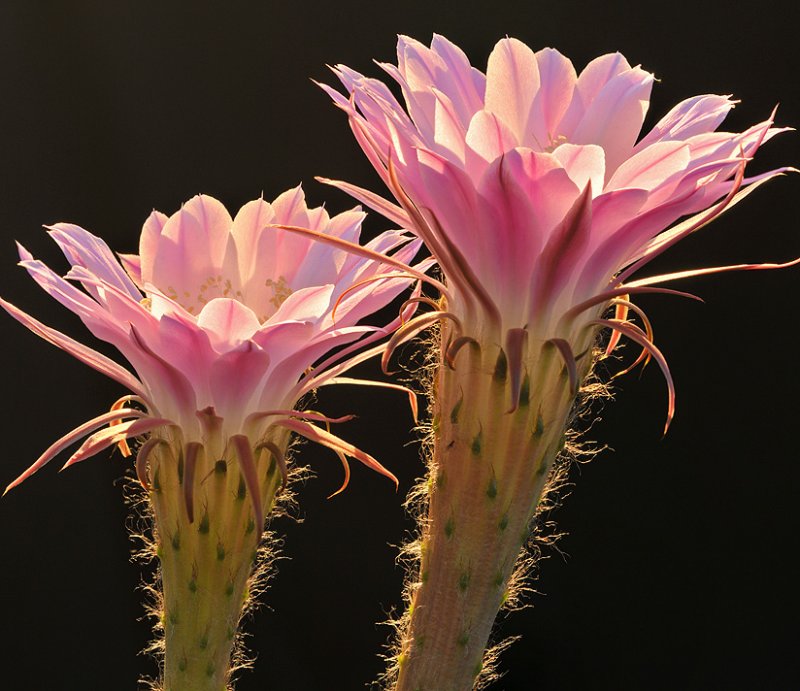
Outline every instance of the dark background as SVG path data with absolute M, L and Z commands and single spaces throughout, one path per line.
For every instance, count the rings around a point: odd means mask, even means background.
M 14 238 L 54 266 L 65 266 L 40 224 L 69 219 L 104 237 L 116 251 L 135 251 L 140 225 L 153 207 L 170 213 L 196 192 L 212 193 L 233 209 L 263 192 L 268 199 L 303 180 L 310 202 L 338 212 L 352 205 L 344 195 L 313 182 L 313 175 L 335 176 L 378 188 L 377 178 L 357 149 L 342 116 L 308 78 L 328 79 L 324 64 L 340 62 L 376 75 L 371 59 L 392 60 L 396 32 L 428 41 L 435 30 L 458 42 L 481 69 L 494 42 L 508 33 L 536 47 L 554 45 L 581 67 L 592 57 L 616 49 L 657 74 L 649 125 L 680 99 L 699 93 L 732 93 L 743 100 L 728 121 L 736 131 L 764 118 L 780 100 L 779 124 L 800 124 L 795 39 L 798 14 L 765 4 L 737 9 L 730 3 L 432 2 L 381 3 L 352 0 L 314 5 L 300 2 L 3 2 L 0 8 L 0 295 L 80 339 L 83 328 L 15 266 Z M 707 304 L 642 298 L 678 383 L 678 413 L 668 437 L 660 439 L 667 396 L 656 366 L 624 379 L 589 436 L 611 447 L 590 464 L 573 468 L 571 494 L 555 517 L 567 535 L 542 563 L 532 607 L 503 621 L 500 635 L 524 635 L 503 657 L 501 689 L 798 689 L 798 467 L 796 432 L 798 269 L 700 278 L 677 286 L 703 295 Z M 367 397 L 343 391 L 325 391 L 318 406 L 331 413 L 355 412 L 361 417 L 339 432 L 383 460 L 402 479 L 399 495 L 385 479 L 357 466 L 348 492 L 327 502 L 341 478 L 335 455 L 306 444 L 300 458 L 319 474 L 299 491 L 302 525 L 282 519 L 274 527 L 286 535 L 285 561 L 249 631 L 258 662 L 236 688 L 349 691 L 362 688 L 381 671 L 380 651 L 389 629 L 373 624 L 398 605 L 402 570 L 394 564 L 395 548 L 410 528 L 400 501 L 422 469 L 401 395 L 371 391 Z M 141 569 L 130 562 L 120 479 L 129 465 L 117 454 L 105 454 L 58 476 L 56 463 L 0 501 L 1 688 L 17 691 L 135 689 L 137 676 L 156 672 L 152 661 L 138 654 L 150 637 L 136 591 Z M 3 343 L 1 485 L 13 480 L 53 439 L 106 408 L 123 390 L 0 315 Z M 721 220 L 675 249 L 653 269 L 670 270 L 731 262 L 785 260 L 800 254 L 796 212 L 800 177 L 775 180 Z M 798 135 L 787 133 L 764 148 L 751 170 L 800 163 Z M 376 233 L 388 225 L 373 216 L 366 231 Z

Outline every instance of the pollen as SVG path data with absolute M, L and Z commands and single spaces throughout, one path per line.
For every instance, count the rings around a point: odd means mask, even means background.
M 280 275 L 277 280 L 269 279 L 265 280 L 265 286 L 271 289 L 273 295 L 269 301 L 277 310 L 283 303 L 293 292 L 289 286 L 284 276 Z
M 551 153 L 557 148 L 564 143 L 568 143 L 568 138 L 564 135 L 558 135 L 554 137 L 553 135 L 549 135 L 550 142 L 548 146 L 543 148 L 543 151 L 547 153 Z

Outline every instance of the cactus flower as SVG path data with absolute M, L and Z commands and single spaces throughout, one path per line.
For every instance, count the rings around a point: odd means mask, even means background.
M 63 278 L 20 246 L 21 264 L 47 293 L 79 316 L 94 336 L 115 346 L 133 367 L 134 372 L 0 300 L 6 311 L 38 335 L 121 384 L 130 392 L 110 408 L 52 444 L 8 489 L 25 480 L 74 443 L 84 440 L 64 464 L 70 466 L 117 444 L 129 456 L 128 440 L 142 437 L 134 468 L 148 495 L 155 520 L 156 549 L 160 562 L 165 646 L 163 688 L 169 691 L 221 691 L 228 688 L 231 654 L 265 520 L 287 475 L 286 452 L 292 432 L 335 450 L 347 467 L 347 455 L 394 480 L 394 476 L 373 458 L 327 430 L 333 420 L 314 412 L 295 409 L 300 398 L 315 387 L 338 382 L 373 384 L 341 376 L 350 366 L 380 351 L 376 344 L 409 315 L 412 305 L 394 323 L 380 328 L 359 323 L 392 300 L 412 282 L 404 272 L 277 228 L 277 224 L 301 225 L 357 246 L 363 214 L 358 208 L 332 217 L 322 208 L 308 208 L 300 186 L 269 203 L 261 199 L 246 204 L 233 219 L 220 202 L 208 196 L 196 196 L 170 217 L 154 211 L 143 226 L 139 254 L 116 257 L 102 240 L 76 225 L 58 223 L 48 229 L 72 266 Z M 410 262 L 420 243 L 399 230 L 384 232 L 365 246 L 377 258 L 388 252 L 395 262 Z
M 667 275 L 634 277 L 648 262 L 725 211 L 761 184 L 788 169 L 745 177 L 745 166 L 762 144 L 784 130 L 772 126 L 772 117 L 740 133 L 715 131 L 735 103 L 727 96 L 703 95 L 683 100 L 640 137 L 654 76 L 617 53 L 594 58 L 578 75 L 571 61 L 552 48 L 535 52 L 515 38 L 500 40 L 491 53 L 485 74 L 471 65 L 461 49 L 437 35 L 429 48 L 404 36 L 397 43 L 397 65 L 379 64 L 402 90 L 403 106 L 385 84 L 342 65 L 333 68 L 346 93 L 322 86 L 347 115 L 356 139 L 397 203 L 345 182 L 327 180 L 423 239 L 444 276 L 435 310 L 415 317 L 394 334 L 390 347 L 437 321 L 441 326 L 439 365 L 432 390 L 433 417 L 427 505 L 417 546 L 420 561 L 408 587 L 409 608 L 401 624 L 394 674 L 398 691 L 467 691 L 486 673 L 485 649 L 495 615 L 509 596 L 510 581 L 556 459 L 564 447 L 568 424 L 595 361 L 625 337 L 643 350 L 639 361 L 655 360 L 668 382 L 667 426 L 673 417 L 675 393 L 665 357 L 653 342 L 649 319 L 631 299 L 638 294 L 658 292 L 693 297 L 660 285 L 674 279 L 737 269 L 763 269 L 786 265 L 754 264 L 696 269 Z M 602 333 L 611 333 L 603 352 L 596 346 Z

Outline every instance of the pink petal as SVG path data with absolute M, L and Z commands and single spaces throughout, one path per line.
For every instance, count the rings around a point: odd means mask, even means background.
M 154 210 L 145 222 L 143 226 L 140 238 L 139 251 L 141 262 L 141 269 L 142 283 L 153 283 L 153 266 L 162 231 L 169 218 L 163 213 Z
M 261 258 L 259 250 L 259 244 L 269 224 L 273 223 L 275 215 L 272 205 L 262 199 L 258 199 L 247 203 L 238 212 L 232 222 L 231 233 L 236 243 L 239 262 L 239 273 L 246 301 L 248 294 L 248 284 L 258 270 Z
M 684 140 L 697 135 L 714 131 L 724 119 L 735 104 L 728 96 L 708 95 L 701 95 L 684 100 L 671 109 L 636 146 L 637 151 L 658 141 L 677 140 Z
M 535 97 L 526 130 L 527 135 L 524 142 L 528 146 L 528 140 L 531 136 L 539 149 L 545 150 L 558 145 L 558 137 L 562 134 L 560 124 L 572 101 L 577 80 L 577 76 L 572 62 L 555 49 L 546 48 L 535 53 L 541 84 Z
M 144 283 L 142 279 L 141 268 L 141 261 L 139 255 L 129 254 L 118 254 L 118 257 L 123 267 L 133 282 L 140 290 L 144 290 Z
M 136 300 L 140 300 L 142 296 L 104 241 L 74 224 L 59 223 L 48 227 L 51 236 L 59 246 L 72 265 L 84 267 L 104 282 L 117 287 Z
M 584 69 L 579 76 L 574 89 L 572 101 L 561 123 L 559 133 L 571 141 L 573 132 L 582 119 L 590 104 L 605 85 L 616 76 L 632 68 L 623 55 L 619 53 L 602 55 L 591 61 Z
M 582 194 L 578 197 L 561 222 L 551 234 L 537 261 L 531 282 L 533 300 L 530 312 L 532 323 L 547 316 L 549 312 L 548 304 L 555 300 L 569 282 L 575 272 L 581 268 L 578 260 L 589 243 L 591 235 L 592 205 L 591 192 L 588 184 Z
M 447 95 L 460 119 L 462 126 L 466 128 L 474 113 L 483 108 L 486 79 L 482 73 L 471 65 L 467 57 L 461 49 L 442 36 L 434 34 L 432 39 L 431 48 L 440 58 L 444 66 L 443 70 L 438 76 L 436 85 L 441 92 Z
M 401 35 L 398 39 L 397 49 L 398 61 L 398 71 L 402 78 L 402 83 L 409 114 L 423 137 L 427 142 L 432 142 L 434 137 L 434 109 L 435 99 L 429 87 L 436 82 L 436 74 L 441 72 L 443 65 L 438 55 L 415 40 Z
M 532 106 L 540 85 L 540 77 L 536 59 L 532 50 L 519 40 L 508 38 L 498 42 L 489 57 L 487 71 L 485 102 L 485 110 L 499 117 L 513 133 L 517 144 L 526 142 Z
M 677 174 L 682 173 L 687 169 L 690 159 L 689 147 L 683 141 L 667 141 L 656 143 L 643 149 L 620 165 L 611 177 L 606 187 L 609 190 L 625 188 L 636 188 L 652 190 L 660 186 Z
M 247 341 L 237 348 L 227 352 L 215 360 L 210 368 L 209 377 L 211 393 L 214 406 L 221 417 L 234 423 L 244 420 L 248 411 L 253 409 L 254 397 L 261 390 L 263 382 L 267 374 L 270 361 L 270 354 L 251 341 Z M 238 426 L 233 429 L 228 429 L 228 434 L 241 432 Z
M 593 145 L 578 145 L 566 143 L 560 145 L 553 151 L 553 155 L 562 165 L 571 179 L 579 189 L 584 189 L 587 183 L 591 182 L 592 196 L 597 196 L 603 192 L 605 176 L 605 154 L 601 146 Z
M 283 302 L 270 320 L 276 323 L 282 321 L 309 321 L 313 323 L 320 322 L 329 314 L 333 307 L 332 297 L 334 288 L 333 284 L 318 286 L 310 286 L 294 292 Z
M 433 138 L 438 150 L 452 158 L 463 163 L 465 154 L 465 146 L 466 128 L 470 121 L 465 124 L 461 122 L 450 99 L 443 93 L 432 87 L 432 92 L 435 98 L 434 111 L 434 134 Z
M 226 298 L 217 298 L 212 300 L 203 308 L 198 317 L 197 326 L 202 329 L 208 334 L 213 348 L 220 353 L 225 353 L 251 338 L 261 325 L 257 317 L 251 309 L 237 300 Z
M 604 148 L 606 160 L 606 174 L 607 180 L 620 165 L 629 157 L 638 136 L 648 108 L 653 79 L 653 75 L 639 68 L 633 68 L 614 77 L 606 83 L 587 107 L 582 118 L 568 141 L 578 144 L 598 144 Z
M 184 305 L 192 314 L 198 314 L 207 302 L 216 297 L 226 297 L 238 288 L 238 265 L 234 243 L 230 233 L 232 222 L 228 213 L 218 201 L 210 197 L 199 195 L 191 200 L 167 221 L 159 238 L 152 264 L 152 283 L 167 295 Z M 143 278 L 147 281 L 148 272 L 143 269 Z
M 478 111 L 471 121 L 466 136 L 466 168 L 473 180 L 479 179 L 488 164 L 499 158 L 502 154 L 518 146 L 518 139 L 505 123 L 494 114 L 484 111 Z

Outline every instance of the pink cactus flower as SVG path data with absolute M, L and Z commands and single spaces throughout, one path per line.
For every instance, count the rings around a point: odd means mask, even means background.
M 443 37 L 434 35 L 430 48 L 401 35 L 397 48 L 397 65 L 378 63 L 402 90 L 403 106 L 384 83 L 341 65 L 333 68 L 346 93 L 321 85 L 347 115 L 355 137 L 397 203 L 343 181 L 326 180 L 420 237 L 438 262 L 444 279 L 433 284 L 442 294 L 433 311 L 414 318 L 393 335 L 384 363 L 395 344 L 441 321 L 441 363 L 433 387 L 433 439 L 428 487 L 428 511 L 420 529 L 418 570 L 411 575 L 408 612 L 401 622 L 394 669 L 398 691 L 468 691 L 487 671 L 485 647 L 496 611 L 515 594 L 506 591 L 531 521 L 565 442 L 568 422 L 595 361 L 613 350 L 623 336 L 643 349 L 637 363 L 654 359 L 668 382 L 667 427 L 674 414 L 675 394 L 666 359 L 653 342 L 650 322 L 630 296 L 651 292 L 695 297 L 659 285 L 670 280 L 737 269 L 765 269 L 796 264 L 743 264 L 632 278 L 652 260 L 788 167 L 745 178 L 745 167 L 762 144 L 783 131 L 770 118 L 740 133 L 716 131 L 735 102 L 726 96 L 704 95 L 682 100 L 641 137 L 654 76 L 616 53 L 595 58 L 578 74 L 570 61 L 553 48 L 535 52 L 516 39 L 501 39 L 491 53 L 485 74 L 471 65 L 462 51 Z M 604 352 L 596 347 L 600 333 L 612 332 Z
M 616 53 L 593 59 L 578 76 L 572 62 L 551 47 L 535 52 L 517 39 L 501 39 L 492 51 L 485 74 L 473 67 L 459 47 L 435 34 L 430 48 L 402 35 L 397 42 L 398 65 L 379 64 L 400 85 L 407 107 L 400 105 L 385 84 L 340 65 L 333 69 L 347 90 L 347 96 L 321 85 L 347 114 L 359 144 L 401 206 L 344 182 L 330 181 L 389 218 L 419 234 L 437 259 L 447 280 L 448 309 L 470 323 L 469 330 L 490 325 L 508 338 L 521 338 L 520 329 L 537 338 L 571 341 L 571 332 L 587 310 L 599 313 L 609 301 L 622 295 L 650 291 L 650 286 L 672 279 L 727 270 L 771 268 L 772 264 L 706 268 L 674 275 L 627 280 L 651 260 L 743 198 L 754 187 L 790 169 L 782 168 L 744 179 L 743 169 L 762 143 L 790 128 L 774 128 L 771 118 L 741 133 L 715 132 L 735 102 L 726 96 L 704 95 L 682 100 L 640 139 L 654 76 Z M 646 334 L 615 323 L 603 324 L 641 341 L 656 354 Z M 672 223 L 691 215 L 665 233 Z
M 351 366 L 381 351 L 377 344 L 414 311 L 411 303 L 391 325 L 371 326 L 360 322 L 396 298 L 412 281 L 404 271 L 274 227 L 279 224 L 302 226 L 357 247 L 363 214 L 358 208 L 332 217 L 322 208 L 308 208 L 300 186 L 269 203 L 261 199 L 248 203 L 232 218 L 220 202 L 208 196 L 196 196 L 170 217 L 154 211 L 143 226 L 139 254 L 116 257 L 102 240 L 76 225 L 57 223 L 49 231 L 73 267 L 63 278 L 19 246 L 21 264 L 47 293 L 79 316 L 94 336 L 115 346 L 132 365 L 134 373 L 91 348 L 47 326 L 2 299 L 6 311 L 38 335 L 121 384 L 130 392 L 110 408 L 52 444 L 8 489 L 21 483 L 75 442 L 86 439 L 65 463 L 68 467 L 117 444 L 128 454 L 127 440 L 149 435 L 138 451 L 135 469 L 153 504 L 162 574 L 166 641 L 165 685 L 173 691 L 223 688 L 229 669 L 229 659 L 247 582 L 267 513 L 287 475 L 285 456 L 291 432 L 334 449 L 347 467 L 347 455 L 394 480 L 394 476 L 372 457 L 327 431 L 330 419 L 316 412 L 294 410 L 300 398 L 314 388 L 332 383 L 375 384 L 342 376 Z M 411 262 L 421 243 L 394 229 L 365 244 L 364 252 L 402 264 Z

